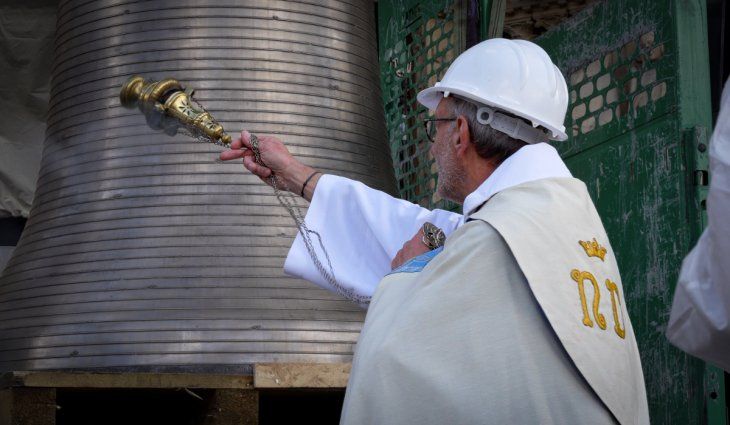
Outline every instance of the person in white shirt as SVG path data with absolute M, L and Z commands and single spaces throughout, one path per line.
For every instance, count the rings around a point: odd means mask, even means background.
M 463 205 L 463 215 L 439 210 L 430 211 L 345 178 L 319 174 L 292 157 L 278 138 L 259 137 L 255 148 L 247 131 L 220 157 L 225 160 L 243 158 L 244 167 L 267 182 L 272 172 L 289 189 L 311 201 L 305 225 L 321 235 L 325 252 L 318 248 L 314 256 L 331 258 L 331 280 L 314 265 L 299 233 L 287 258 L 284 271 L 340 293 L 369 308 L 356 350 L 341 419 L 342 424 L 543 423 L 648 424 L 648 409 L 638 349 L 628 314 L 615 256 L 584 184 L 573 178 L 548 140 L 566 140 L 563 123 L 568 101 L 564 78 L 541 47 L 526 41 L 491 39 L 472 47 L 455 60 L 440 83 L 419 93 L 418 100 L 434 112 L 431 152 L 439 169 L 438 194 Z
M 721 98 L 721 106 L 716 123 L 716 127 L 710 142 L 710 164 L 711 182 L 707 200 L 707 211 L 708 225 L 696 245 L 683 261 L 666 334 L 671 343 L 687 352 L 730 371 L 730 260 L 730 177 L 730 86 L 727 82 Z

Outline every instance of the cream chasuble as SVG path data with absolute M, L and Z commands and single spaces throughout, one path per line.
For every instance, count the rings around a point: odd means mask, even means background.
M 384 278 L 374 295 L 356 352 L 342 416 L 342 424 L 390 423 L 465 424 L 493 423 L 588 424 L 615 423 L 614 417 L 622 424 L 649 424 L 643 377 L 634 335 L 626 310 L 618 270 L 601 223 L 582 182 L 568 178 L 539 180 L 500 191 L 448 238 L 443 250 L 415 258 Z

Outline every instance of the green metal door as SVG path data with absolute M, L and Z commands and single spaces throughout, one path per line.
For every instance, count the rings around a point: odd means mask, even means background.
M 571 97 L 566 122 L 569 141 L 555 144 L 574 175 L 587 183 L 617 255 L 632 322 L 641 352 L 652 424 L 726 424 L 722 373 L 672 347 L 664 337 L 680 263 L 700 234 L 707 179 L 707 139 L 711 123 L 705 4 L 697 0 L 603 0 L 534 40 L 546 49 L 566 77 Z M 465 47 L 468 1 L 380 0 L 378 11 L 381 78 L 389 140 L 401 196 L 426 207 L 457 208 L 433 195 L 435 171 L 421 123 L 428 112 L 416 102 L 417 91 L 438 81 L 453 60 Z M 501 27 L 503 16 L 493 13 L 496 5 L 504 11 L 504 2 L 483 0 L 481 17 L 490 17 L 492 28 Z M 490 33 L 482 18 L 481 35 Z
M 725 424 L 722 374 L 670 345 L 664 336 L 681 261 L 701 233 L 706 179 L 707 137 L 711 124 L 705 2 L 699 1 L 663 0 L 614 0 L 600 2 L 554 28 L 535 41 L 545 48 L 567 78 L 570 96 L 566 127 L 571 139 L 556 146 L 575 176 L 586 182 L 614 247 L 621 272 L 629 311 L 640 349 L 652 421 L 657 424 Z

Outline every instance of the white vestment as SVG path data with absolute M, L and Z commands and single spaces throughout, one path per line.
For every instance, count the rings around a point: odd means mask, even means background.
M 730 87 L 727 83 L 722 96 L 721 107 L 710 144 L 710 171 L 711 183 L 707 201 L 708 223 L 697 244 L 684 260 L 677 285 L 669 322 L 666 333 L 669 340 L 678 347 L 689 353 L 718 365 L 730 372 L 730 260 L 730 177 Z
M 524 147 L 505 161 L 464 203 L 466 217 L 442 211 L 431 212 L 345 179 L 325 176 L 319 181 L 307 218 L 308 227 L 321 233 L 339 283 L 363 295 L 375 294 L 358 344 L 342 416 L 342 423 L 613 423 L 615 417 L 621 424 L 648 424 L 648 412 L 638 352 L 626 310 L 618 271 L 605 232 L 582 183 L 582 192 L 546 191 L 538 198 L 521 199 L 517 188 L 559 179 L 575 182 L 552 147 L 544 144 Z M 394 273 L 388 274 L 392 257 L 427 219 L 449 233 L 443 252 L 430 252 L 429 262 L 419 257 Z M 287 258 L 286 271 L 326 286 L 298 240 Z M 510 223 L 509 215 L 480 205 L 492 197 L 496 199 L 519 199 L 532 214 L 520 215 L 521 222 Z M 606 263 L 588 257 L 578 240 L 597 238 L 607 251 Z M 581 273 L 595 270 L 602 297 L 596 297 L 594 286 Z M 562 204 L 576 204 L 584 209 L 571 216 Z M 546 209 L 542 212 L 527 208 L 538 200 Z M 530 240 L 543 249 L 537 256 L 530 250 Z M 613 293 L 604 284 L 604 278 L 614 283 Z M 557 236 L 565 229 L 567 243 Z M 572 267 L 580 272 L 572 281 Z M 589 328 L 585 314 L 594 319 Z M 544 290 L 554 284 L 556 291 Z M 545 229 L 544 235 L 534 229 Z

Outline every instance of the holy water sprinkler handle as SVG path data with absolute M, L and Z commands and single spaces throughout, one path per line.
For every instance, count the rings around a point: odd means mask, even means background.
M 211 114 L 191 100 L 192 90 L 186 90 L 176 79 L 168 78 L 158 81 L 146 81 L 142 76 L 132 76 L 122 87 L 120 93 L 120 102 L 126 108 L 131 109 L 137 106 L 146 117 L 149 125 L 155 129 L 164 129 L 175 135 L 178 124 L 209 140 L 228 147 L 231 142 L 231 136 L 226 134 L 222 126 L 213 118 Z M 174 125 L 170 126 L 170 120 L 161 120 L 162 115 L 171 118 Z

